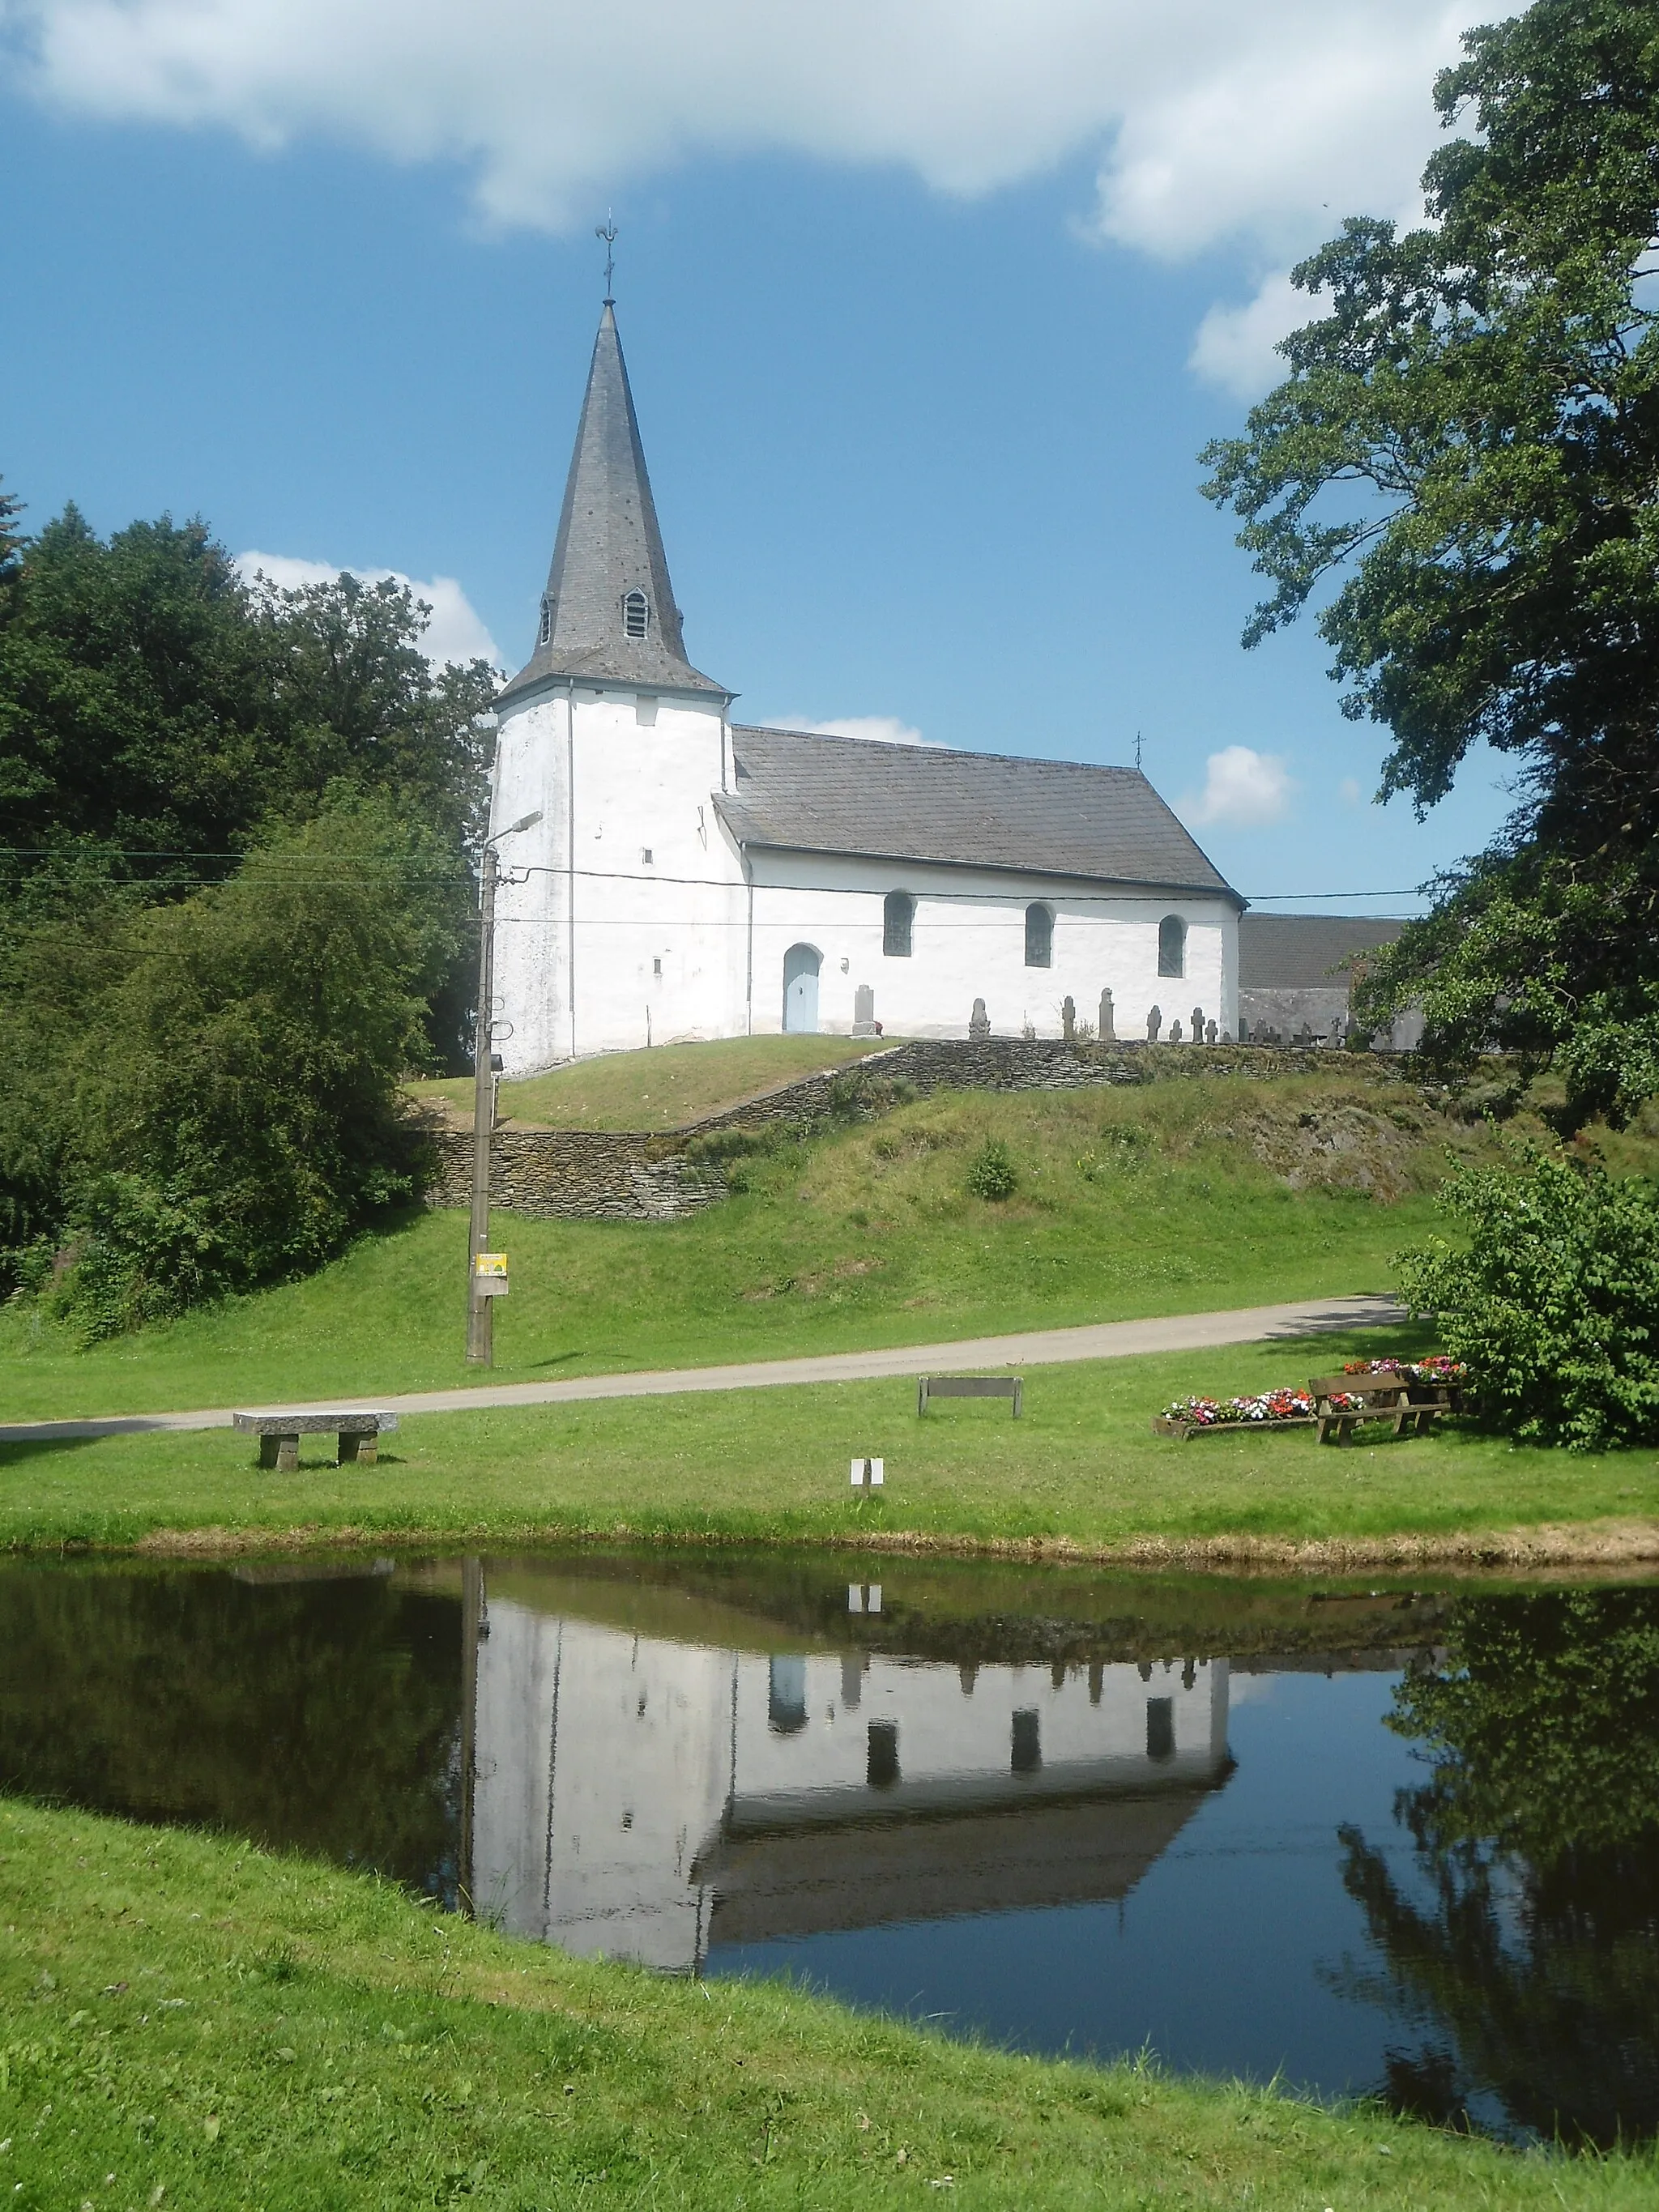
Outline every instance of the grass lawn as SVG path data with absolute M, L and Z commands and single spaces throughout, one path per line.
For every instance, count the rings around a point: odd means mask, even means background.
M 1492 1148 L 1490 1135 L 1421 1109 L 1413 1092 L 1341 1068 L 1279 1082 L 1174 1080 L 1126 1090 L 944 1094 L 737 1167 L 748 1188 L 690 1219 L 670 1224 L 561 1222 L 497 1214 L 493 1238 L 511 1258 L 513 1292 L 495 1310 L 496 1380 L 769 1358 L 1382 1290 L 1391 1282 L 1391 1255 L 1429 1231 L 1448 1144 L 1476 1156 Z M 410 1390 L 483 1379 L 464 1369 L 465 1217 L 417 1212 L 369 1237 L 320 1273 L 84 1352 L 31 1305 L 0 1307 L 0 1419 L 50 1418 Z M 966 1191 L 971 1157 L 990 1138 L 1006 1144 L 1019 1181 L 1012 1199 L 991 1204 Z
M 666 1131 L 808 1074 L 890 1048 L 897 1040 L 794 1035 L 684 1044 L 602 1055 L 501 1086 L 500 1112 L 517 1127 Z M 471 1127 L 474 1080 L 469 1076 L 410 1083 L 405 1088 L 416 1099 L 442 1101 L 453 1120 Z
M 302 2208 L 625 2206 L 844 2208 L 940 2202 L 989 2207 L 1438 2208 L 1633 2208 L 1654 2202 L 1654 2159 L 1520 2154 L 1369 2112 L 1331 2112 L 1267 2092 L 1166 2079 L 1149 2069 L 1039 2063 L 962 2045 L 772 1985 L 667 1978 L 517 1943 L 415 1905 L 390 1886 L 240 1844 L 13 1803 L 0 1808 L 0 2196 L 19 2208 Z
M 943 1401 L 919 1420 L 908 1379 L 406 1418 L 376 1468 L 332 1466 L 332 1438 L 319 1438 L 295 1475 L 258 1470 L 249 1443 L 224 1431 L 125 1437 L 70 1444 L 0 1446 L 0 1546 L 131 1545 L 158 1530 L 215 1529 L 265 1541 L 442 1540 L 492 1547 L 568 1535 L 895 1540 L 906 1533 L 986 1544 L 1039 1539 L 1105 1551 L 1152 1540 L 1374 1545 L 1403 1534 L 1444 1542 L 1486 1532 L 1568 1523 L 1645 1527 L 1650 1553 L 1659 1537 L 1659 1452 L 1593 1455 L 1524 1449 L 1450 1430 L 1425 1439 L 1320 1448 L 1311 1431 L 1209 1436 L 1182 1444 L 1152 1437 L 1149 1419 L 1172 1395 L 1202 1387 L 1226 1395 L 1306 1378 L 1360 1348 L 1415 1349 L 1425 1340 L 1404 1329 L 1358 1340 L 1340 1336 L 1036 1369 L 1028 1375 L 1024 1419 L 1012 1422 L 1006 1401 Z M 888 1479 L 882 1492 L 853 1492 L 847 1462 L 854 1454 L 884 1456 Z

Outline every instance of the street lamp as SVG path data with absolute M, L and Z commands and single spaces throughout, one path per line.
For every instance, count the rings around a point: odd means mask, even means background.
M 484 842 L 482 861 L 479 981 L 475 1023 L 475 1089 L 473 1164 L 468 1269 L 467 1365 L 493 1364 L 493 1297 L 482 1294 L 477 1258 L 488 1249 L 491 1145 L 494 1115 L 493 1056 L 490 1045 L 495 902 L 498 872 L 495 847 L 501 839 L 536 826 L 543 818 L 541 809 L 525 815 Z

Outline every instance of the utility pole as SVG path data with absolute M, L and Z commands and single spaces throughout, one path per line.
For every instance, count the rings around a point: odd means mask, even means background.
M 488 1367 L 493 1364 L 493 1297 L 483 1295 L 477 1256 L 489 1249 L 490 1171 L 495 1103 L 493 1056 L 491 1048 L 495 906 L 498 874 L 497 844 L 501 838 L 534 826 L 543 818 L 539 809 L 514 822 L 485 842 L 482 855 L 479 976 L 475 1024 L 475 1085 L 473 1164 L 468 1266 L 468 1316 L 466 1364 Z

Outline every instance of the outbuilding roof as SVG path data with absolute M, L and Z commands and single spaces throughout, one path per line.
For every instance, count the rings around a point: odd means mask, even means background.
M 1240 922 L 1240 988 L 1268 989 L 1346 985 L 1352 978 L 1340 966 L 1348 957 L 1397 940 L 1406 925 L 1402 919 L 1330 915 L 1295 915 L 1251 911 Z
M 737 788 L 717 801 L 722 817 L 738 842 L 757 847 L 963 866 L 1220 896 L 1244 904 L 1139 770 L 758 727 L 732 727 Z

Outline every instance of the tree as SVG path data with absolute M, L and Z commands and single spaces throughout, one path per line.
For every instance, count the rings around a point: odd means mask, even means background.
M 1652 284 L 1659 245 L 1659 19 L 1645 0 L 1539 0 L 1522 15 L 1467 34 L 1465 60 L 1437 80 L 1442 122 L 1469 118 L 1478 134 L 1442 146 L 1423 177 L 1429 223 L 1413 230 L 1357 216 L 1293 275 L 1326 311 L 1280 344 L 1291 374 L 1250 414 L 1247 435 L 1208 447 L 1206 495 L 1243 518 L 1240 539 L 1272 587 L 1245 635 L 1251 644 L 1294 619 L 1332 583 L 1317 616 L 1349 716 L 1379 720 L 1393 733 L 1379 795 L 1407 794 L 1421 813 L 1444 796 L 1471 747 L 1481 741 L 1517 762 L 1522 800 L 1499 847 L 1442 886 L 1438 915 L 1373 962 L 1358 1009 L 1370 1021 L 1425 994 L 1434 1039 L 1464 1054 L 1492 1038 L 1549 1056 L 1583 1025 L 1601 1034 L 1568 1073 L 1572 1111 L 1627 1110 L 1631 1091 L 1659 1076 L 1659 349 Z M 1540 986 L 1516 953 L 1542 933 L 1550 973 Z M 1626 1071 L 1621 1043 L 1634 1025 L 1643 1064 Z
M 461 853 L 480 836 L 489 751 L 479 719 L 494 697 L 495 678 L 483 662 L 434 671 L 418 647 L 428 611 L 404 586 L 345 576 L 292 592 L 244 580 L 203 523 L 137 522 L 103 541 L 73 506 L 20 550 L 0 611 L 0 842 L 14 858 L 14 880 L 51 884 L 63 867 L 99 854 L 112 880 L 136 878 L 171 896 L 227 873 L 264 824 L 311 818 L 331 790 L 392 798 L 405 815 L 442 832 Z
M 454 870 L 437 833 L 410 828 L 382 802 L 337 802 L 313 822 L 269 839 L 226 884 L 130 914 L 100 959 L 88 955 L 54 1044 L 53 1072 L 64 1104 L 40 1100 L 52 1145 L 50 1235 L 64 1240 L 73 1261 L 53 1296 L 89 1338 L 166 1317 L 198 1301 L 317 1267 L 382 1208 L 417 1197 L 425 1175 L 424 1144 L 402 1105 L 398 1080 L 422 1055 L 427 996 L 457 949 L 428 886 Z M 38 1005 L 30 1008 L 38 1035 L 58 1025 Z

